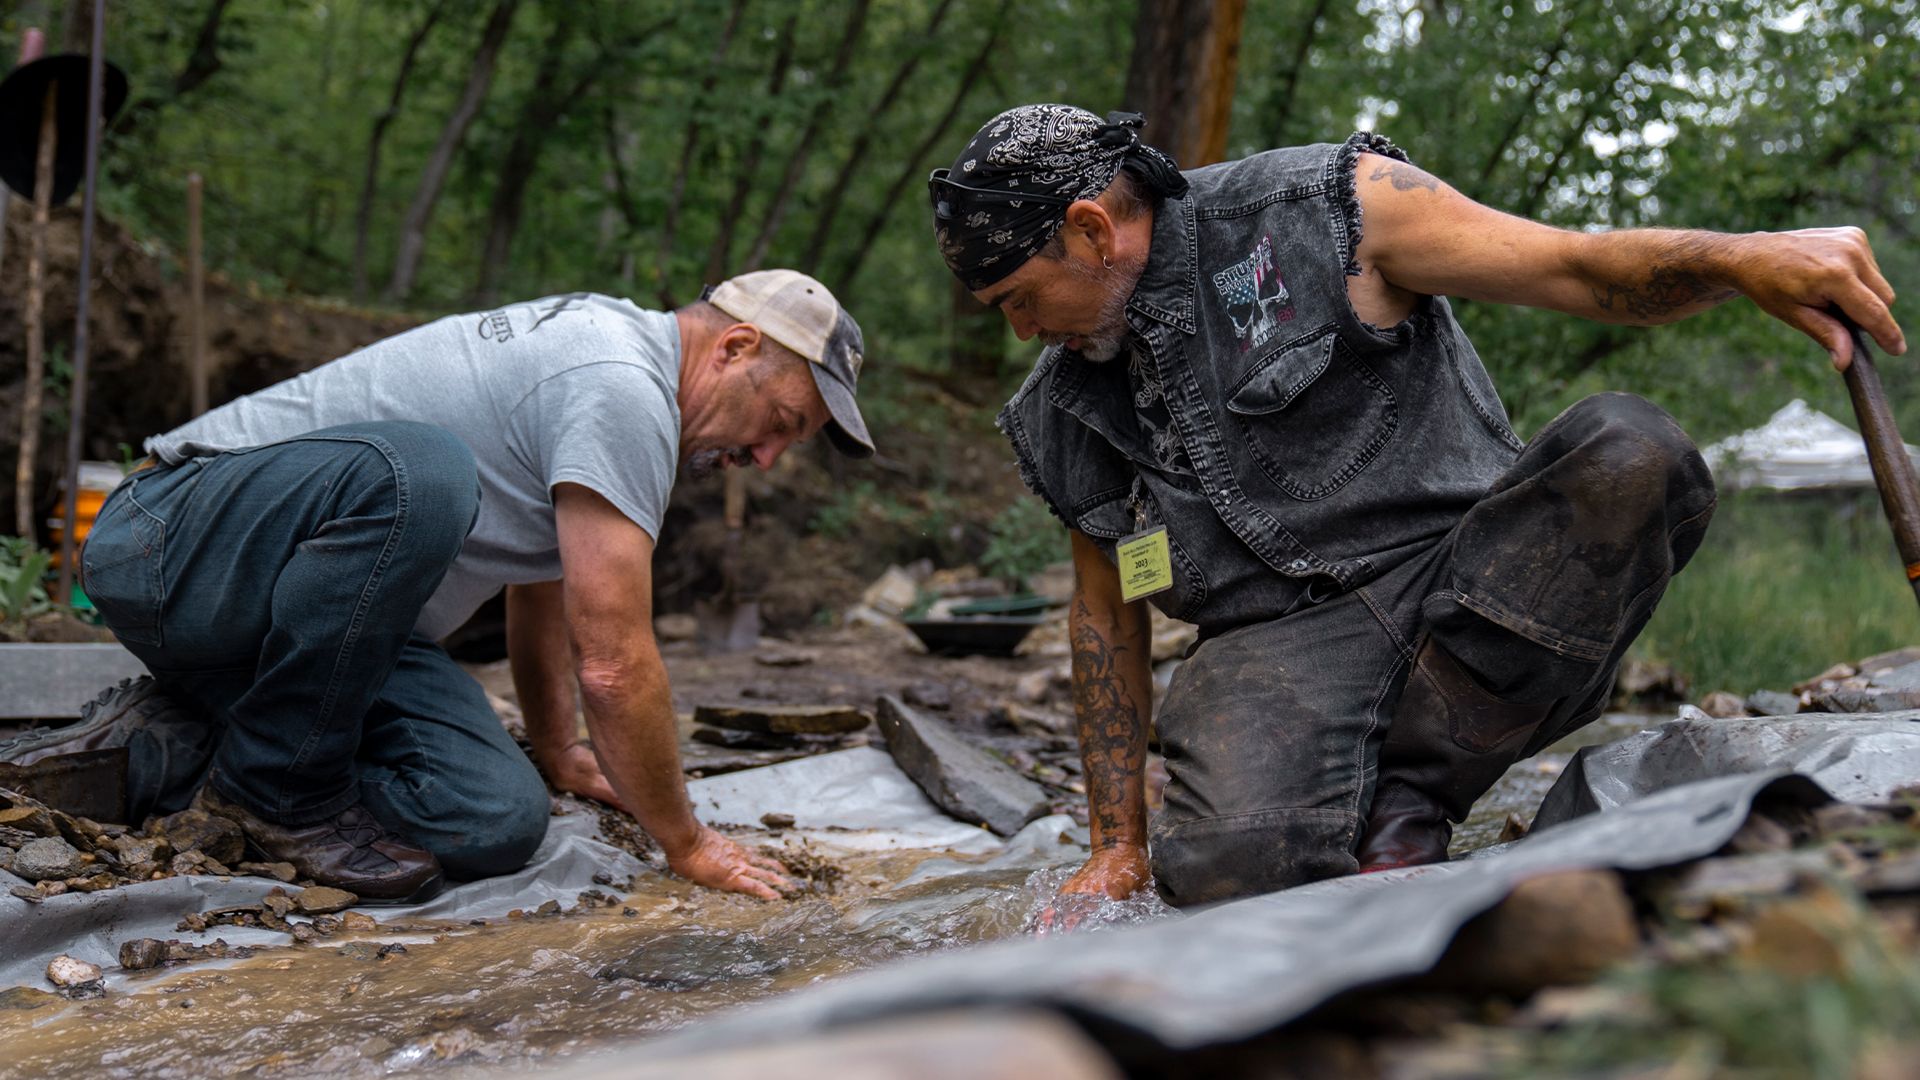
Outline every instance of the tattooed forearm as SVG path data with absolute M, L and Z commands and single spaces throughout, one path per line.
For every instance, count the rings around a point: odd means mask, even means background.
M 1389 180 L 1396 191 L 1406 191 L 1418 188 L 1438 192 L 1439 180 L 1410 164 L 1391 159 L 1381 158 L 1369 177 L 1369 181 Z
M 1145 845 L 1145 812 L 1143 791 L 1147 714 L 1129 684 L 1129 647 L 1109 640 L 1094 623 L 1085 599 L 1076 599 L 1071 621 L 1072 674 L 1076 724 L 1087 784 L 1095 849 L 1122 843 Z
M 1638 284 L 1605 283 L 1592 288 L 1594 302 L 1603 311 L 1621 313 L 1639 319 L 1657 319 L 1697 305 L 1713 305 L 1738 296 L 1737 291 L 1706 279 L 1696 272 L 1683 266 L 1659 265 L 1651 270 L 1645 282 Z

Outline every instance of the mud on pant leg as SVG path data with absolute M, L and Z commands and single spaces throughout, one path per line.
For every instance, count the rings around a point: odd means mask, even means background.
M 1387 703 L 1404 666 L 1405 646 L 1380 623 L 1360 594 L 1348 594 L 1270 622 L 1253 624 L 1205 638 L 1177 671 L 1155 722 L 1169 775 L 1164 808 L 1151 824 L 1150 851 L 1157 887 L 1169 904 L 1184 906 L 1267 892 L 1355 871 L 1355 846 Z
M 511 739 L 480 686 L 434 642 L 417 636 L 407 642 L 395 667 L 369 711 L 355 769 L 361 801 L 376 818 L 433 853 L 451 877 L 469 879 L 511 873 L 526 865 L 545 835 L 551 809 L 546 785 L 531 761 Z
M 1540 729 L 1526 740 L 1527 754 L 1595 717 L 1604 707 L 1617 663 L 1645 625 L 1669 582 L 1699 548 L 1716 502 L 1711 474 L 1690 439 L 1664 411 L 1635 395 L 1608 392 L 1581 400 L 1544 427 L 1487 496 L 1467 513 L 1453 535 L 1451 564 L 1445 586 L 1426 598 L 1423 608 L 1427 630 L 1489 693 L 1508 702 L 1555 705 Z

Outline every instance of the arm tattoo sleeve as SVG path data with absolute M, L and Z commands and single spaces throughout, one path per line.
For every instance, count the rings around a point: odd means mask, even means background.
M 1739 292 L 1704 276 L 1699 270 L 1704 254 L 1697 241 L 1678 239 L 1668 244 L 1652 261 L 1645 281 L 1637 283 L 1608 282 L 1594 285 L 1591 290 L 1594 302 L 1602 311 L 1623 313 L 1633 318 L 1646 319 L 1658 318 L 1698 305 L 1712 305 L 1734 298 Z
M 1129 831 L 1141 832 L 1144 809 L 1141 793 L 1145 760 L 1145 710 L 1132 698 L 1119 659 L 1128 649 L 1108 641 L 1090 624 L 1090 612 L 1083 599 L 1075 602 L 1076 625 L 1071 638 L 1075 720 L 1086 775 L 1091 818 L 1098 831 L 1097 842 L 1113 843 Z M 1132 838 L 1143 841 L 1144 834 Z

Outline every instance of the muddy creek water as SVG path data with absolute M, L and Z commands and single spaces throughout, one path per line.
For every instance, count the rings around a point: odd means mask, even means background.
M 910 956 L 1030 933 L 1042 908 L 1085 853 L 1084 832 L 1050 821 L 996 857 L 958 857 L 939 852 L 860 852 L 815 848 L 841 871 L 834 890 L 772 905 L 697 889 L 661 873 L 643 872 L 613 907 L 582 903 L 569 914 L 464 922 L 385 922 L 379 931 L 263 950 L 243 961 L 111 976 L 106 999 L 73 1002 L 33 995 L 0 998 L 0 1078 L 66 1074 L 174 1077 L 311 1074 L 366 1076 L 422 1071 L 446 1075 L 557 1058 L 682 1027 L 710 1014 Z M 1510 771 L 1460 831 L 1456 851 L 1494 842 L 1509 812 L 1528 819 L 1575 747 L 1564 743 Z M 1082 925 L 1096 927 L 1173 916 L 1151 896 L 1098 907 Z M 1610 716 L 1581 734 L 1579 745 L 1607 741 L 1639 729 L 1654 717 Z

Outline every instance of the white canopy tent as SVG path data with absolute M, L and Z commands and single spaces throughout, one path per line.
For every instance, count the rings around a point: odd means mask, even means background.
M 1705 448 L 1702 453 L 1722 488 L 1764 488 L 1787 490 L 1826 488 L 1871 487 L 1874 482 L 1861 434 L 1797 398 L 1775 413 L 1764 425 L 1727 438 Z M 1906 443 L 1906 450 L 1920 468 L 1920 449 Z

